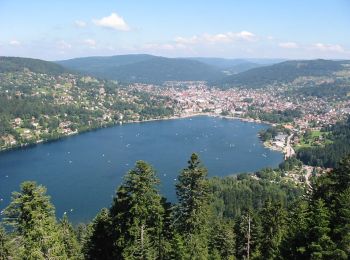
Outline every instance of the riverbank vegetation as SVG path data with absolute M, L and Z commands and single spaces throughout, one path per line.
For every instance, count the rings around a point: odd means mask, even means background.
M 286 180 L 278 173 L 284 171 L 264 170 L 253 175 L 243 174 L 232 177 L 207 179 L 207 171 L 196 154 L 192 154 L 186 168 L 180 172 L 176 185 L 177 203 L 171 203 L 161 196 L 158 189 L 159 181 L 154 169 L 146 162 L 140 161 L 125 175 L 123 183 L 117 188 L 111 207 L 103 209 L 90 223 L 73 227 L 69 222 L 66 213 L 60 220 L 56 220 L 54 209 L 44 187 L 33 182 L 23 182 L 20 191 L 13 193 L 11 204 L 3 211 L 3 224 L 7 229 L 0 228 L 0 259 L 238 259 L 347 259 L 350 255 L 350 171 L 350 157 L 345 158 L 336 169 L 312 179 L 312 188 L 306 191 L 306 187 Z
M 259 136 L 260 138 L 263 142 L 272 140 L 273 139 L 279 134 L 285 134 L 289 135 L 291 132 L 290 130 L 286 128 L 281 125 L 275 125 L 277 126 L 272 126 L 266 129 L 259 131 Z

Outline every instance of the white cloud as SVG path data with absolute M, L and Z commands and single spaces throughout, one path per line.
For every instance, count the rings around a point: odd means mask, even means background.
M 71 49 L 72 47 L 72 45 L 62 40 L 58 42 L 57 43 L 57 47 L 62 50 Z
M 341 45 L 337 44 L 332 44 L 316 43 L 317 44 L 313 44 L 312 48 L 318 50 L 326 52 L 333 52 L 344 53 L 345 51 L 345 50 Z
M 196 36 L 193 36 L 189 38 L 181 37 L 177 37 L 175 38 L 175 42 L 179 43 L 180 44 L 194 44 L 198 42 L 199 40 L 200 39 Z
M 253 33 L 246 31 L 242 31 L 240 32 L 235 34 L 234 37 L 235 37 L 245 40 L 249 41 L 253 41 L 256 40 L 256 35 L 253 34 Z
M 86 27 L 87 23 L 85 21 L 77 20 L 76 19 L 75 24 L 77 27 L 82 27 L 80 28 L 85 27 Z
M 122 17 L 115 13 L 113 13 L 109 16 L 107 16 L 100 19 L 94 19 L 93 22 L 95 25 L 111 29 L 122 31 L 129 31 L 130 29 L 130 28 Z
M 91 48 L 96 48 L 96 41 L 92 39 L 85 39 L 83 42 L 88 46 Z
M 211 43 L 209 44 L 218 43 L 229 43 L 237 41 L 249 41 L 249 42 L 257 40 L 257 36 L 254 34 L 250 32 L 246 31 L 242 31 L 237 33 L 233 32 L 222 33 L 216 34 L 210 34 L 206 33 L 199 36 L 195 35 L 191 37 L 185 38 L 187 37 L 176 37 L 175 40 L 176 43 L 185 44 L 190 44 Z
M 299 45 L 297 43 L 293 42 L 282 42 L 278 44 L 279 47 L 287 49 L 294 49 L 299 48 Z
M 216 35 L 205 34 L 203 35 L 201 40 L 205 42 L 214 43 L 226 43 L 232 41 L 232 39 L 230 33 L 226 33 L 228 34 L 214 34 Z
M 20 46 L 21 44 L 21 42 L 17 40 L 12 40 L 8 43 L 12 46 Z

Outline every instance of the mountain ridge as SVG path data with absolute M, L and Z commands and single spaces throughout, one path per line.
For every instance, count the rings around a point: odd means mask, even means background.
M 39 59 L 28 58 L 22 57 L 18 57 L 0 56 L 0 72 L 7 72 L 22 71 L 25 69 L 29 69 L 29 70 L 37 73 L 50 74 L 54 74 L 54 75 L 71 72 L 70 70 L 64 67 L 63 66 L 52 62 Z
M 247 88 L 260 88 L 272 85 L 290 83 L 299 78 L 308 77 L 331 77 L 337 80 L 337 73 L 344 71 L 349 74 L 350 72 L 350 60 L 327 60 L 323 59 L 309 60 L 290 60 L 270 65 L 265 65 L 250 63 L 240 59 L 202 58 L 169 58 L 144 54 L 132 54 L 130 55 L 102 56 L 75 58 L 68 60 L 52 62 L 38 59 L 15 57 L 0 57 L 0 72 L 21 71 L 27 68 L 32 71 L 36 72 L 56 75 L 63 73 L 71 73 L 89 75 L 105 79 L 116 80 L 122 83 L 135 83 L 156 84 L 160 85 L 167 81 L 207 81 L 209 85 L 224 88 L 238 87 Z M 234 66 L 247 66 L 244 71 L 234 72 Z
M 70 69 L 76 70 L 82 73 L 87 73 L 94 76 L 129 83 L 141 82 L 144 83 L 162 83 L 166 81 L 214 80 L 220 78 L 225 75 L 218 68 L 198 61 L 184 58 L 169 58 L 145 54 L 134 54 L 130 55 L 125 55 L 90 57 L 72 59 L 55 62 Z
M 330 76 L 337 72 L 345 69 L 344 64 L 350 64 L 350 61 L 346 60 L 334 60 L 317 59 L 313 60 L 290 60 L 268 66 L 265 66 L 251 69 L 235 75 L 228 76 L 217 82 L 213 82 L 211 83 L 226 87 L 244 87 L 255 88 L 268 85 L 290 83 L 299 77 L 313 77 Z

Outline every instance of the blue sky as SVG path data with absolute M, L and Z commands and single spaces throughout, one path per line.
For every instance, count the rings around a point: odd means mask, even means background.
M 30 57 L 54 60 L 97 55 L 112 55 L 132 53 L 147 53 L 172 57 L 194 56 L 236 58 L 278 58 L 301 59 L 321 58 L 350 59 L 350 0 L 344 0 L 227 0 L 121 0 L 105 1 L 101 0 L 0 0 L 0 55 Z

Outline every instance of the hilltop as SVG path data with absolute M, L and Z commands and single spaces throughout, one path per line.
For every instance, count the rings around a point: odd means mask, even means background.
M 207 81 L 211 85 L 227 88 L 234 87 L 253 88 L 257 88 L 280 84 L 296 83 L 300 85 L 305 85 L 304 83 L 313 84 L 321 79 L 323 80 L 332 79 L 333 81 L 348 75 L 350 61 L 346 61 L 324 60 L 320 59 L 314 60 L 292 60 L 288 61 L 263 59 L 234 59 L 212 58 L 197 57 L 181 58 L 168 58 L 144 54 L 135 54 L 133 55 L 121 55 L 105 57 L 91 57 L 70 59 L 56 62 L 68 69 L 101 78 L 115 80 L 125 83 L 134 83 L 161 84 L 167 81 Z
M 302 77 L 324 77 L 337 76 L 336 73 L 349 70 L 350 61 L 339 61 L 316 59 L 318 60 L 299 60 L 287 61 L 271 65 L 251 69 L 247 71 L 234 75 L 228 76 L 219 81 L 215 82 L 218 85 L 229 87 L 241 87 L 256 88 L 270 85 L 290 83 Z
M 69 70 L 58 64 L 56 64 L 52 62 L 36 59 L 17 57 L 0 57 L 0 73 L 13 72 L 23 72 L 24 70 L 28 70 L 35 73 L 40 73 L 54 75 L 65 73 L 69 72 Z
M 180 58 L 168 58 L 142 54 L 140 55 L 122 55 L 106 57 L 91 57 L 81 58 L 59 61 L 56 62 L 70 69 L 71 69 L 98 77 L 113 80 L 117 80 L 126 83 L 132 83 L 137 82 L 153 84 L 161 84 L 166 81 L 205 81 L 218 80 L 224 76 L 224 73 L 219 68 L 196 60 Z

